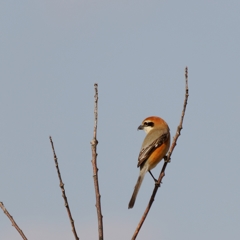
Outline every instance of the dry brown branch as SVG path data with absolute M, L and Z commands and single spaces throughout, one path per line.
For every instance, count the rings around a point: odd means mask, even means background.
M 54 146 L 51 135 L 50 137 L 49 137 L 52 148 L 53 153 L 54 157 L 55 164 L 59 179 L 60 183 L 60 187 L 62 192 L 62 196 L 64 200 L 66 209 L 67 209 L 68 214 L 72 228 L 72 231 L 76 240 L 79 240 L 79 236 L 78 238 L 76 230 L 75 228 L 74 221 L 72 217 L 70 209 L 67 198 L 64 187 L 64 182 L 63 184 L 62 180 L 59 167 L 58 165 L 58 161 L 55 151 Z
M 95 90 L 95 94 L 94 99 L 95 97 L 94 114 L 94 125 L 93 138 L 91 142 L 92 156 L 92 160 L 93 174 L 94 184 L 96 199 L 96 205 L 98 221 L 98 226 L 99 240 L 103 240 L 103 223 L 102 218 L 103 218 L 101 210 L 101 203 L 100 199 L 101 197 L 99 187 L 98 177 L 97 158 L 97 143 L 98 145 L 97 136 L 97 131 L 98 111 L 98 84 L 95 83 L 94 86 Z
M 186 66 L 185 71 L 185 98 L 183 106 L 182 114 L 181 115 L 180 122 L 177 129 L 176 133 L 173 139 L 173 142 L 167 155 L 163 166 L 158 179 L 157 183 L 156 183 L 152 194 L 146 209 L 134 233 L 132 237 L 132 240 L 135 240 L 146 218 L 154 200 L 154 199 L 159 187 L 162 180 L 165 175 L 165 170 L 170 160 L 172 153 L 174 149 L 177 144 L 177 140 L 180 135 L 180 133 L 182 129 L 182 125 L 186 109 L 188 97 L 189 96 L 188 83 L 188 69 Z
M 12 226 L 16 228 L 16 229 L 19 233 L 21 235 L 22 239 L 27 240 L 26 236 L 24 234 L 17 224 L 14 220 L 13 218 L 9 213 L 5 207 L 3 203 L 4 202 L 0 202 L 0 209 L 1 207 L 3 211 L 7 216 L 12 223 Z

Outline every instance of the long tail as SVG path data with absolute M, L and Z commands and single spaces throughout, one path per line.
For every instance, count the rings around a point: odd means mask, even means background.
M 141 170 L 136 184 L 131 198 L 128 206 L 128 209 L 133 208 L 133 206 L 134 206 L 137 195 L 140 188 L 145 175 L 147 171 L 147 168 L 145 167 L 144 166 Z

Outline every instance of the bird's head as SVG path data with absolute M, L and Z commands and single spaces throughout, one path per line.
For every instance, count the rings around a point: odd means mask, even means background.
M 146 118 L 145 118 L 142 123 L 138 128 L 138 130 L 144 130 L 146 133 L 147 134 L 152 130 L 156 128 L 164 128 L 168 127 L 167 123 L 161 118 L 156 116 L 151 116 Z

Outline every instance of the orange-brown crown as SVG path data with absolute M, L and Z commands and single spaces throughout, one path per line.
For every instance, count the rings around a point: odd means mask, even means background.
M 145 118 L 142 123 L 143 125 L 145 121 L 146 122 L 152 122 L 157 125 L 163 125 L 161 124 L 166 125 L 168 124 L 161 118 L 156 116 L 151 116 L 146 118 Z

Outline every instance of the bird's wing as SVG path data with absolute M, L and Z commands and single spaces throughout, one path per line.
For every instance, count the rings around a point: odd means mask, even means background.
M 151 144 L 144 148 L 142 148 L 139 154 L 138 160 L 138 164 L 137 167 L 142 166 L 143 166 L 145 162 L 156 148 L 160 147 L 163 143 L 167 140 L 168 136 L 169 133 L 164 133 L 166 134 L 163 134 L 152 142 Z

